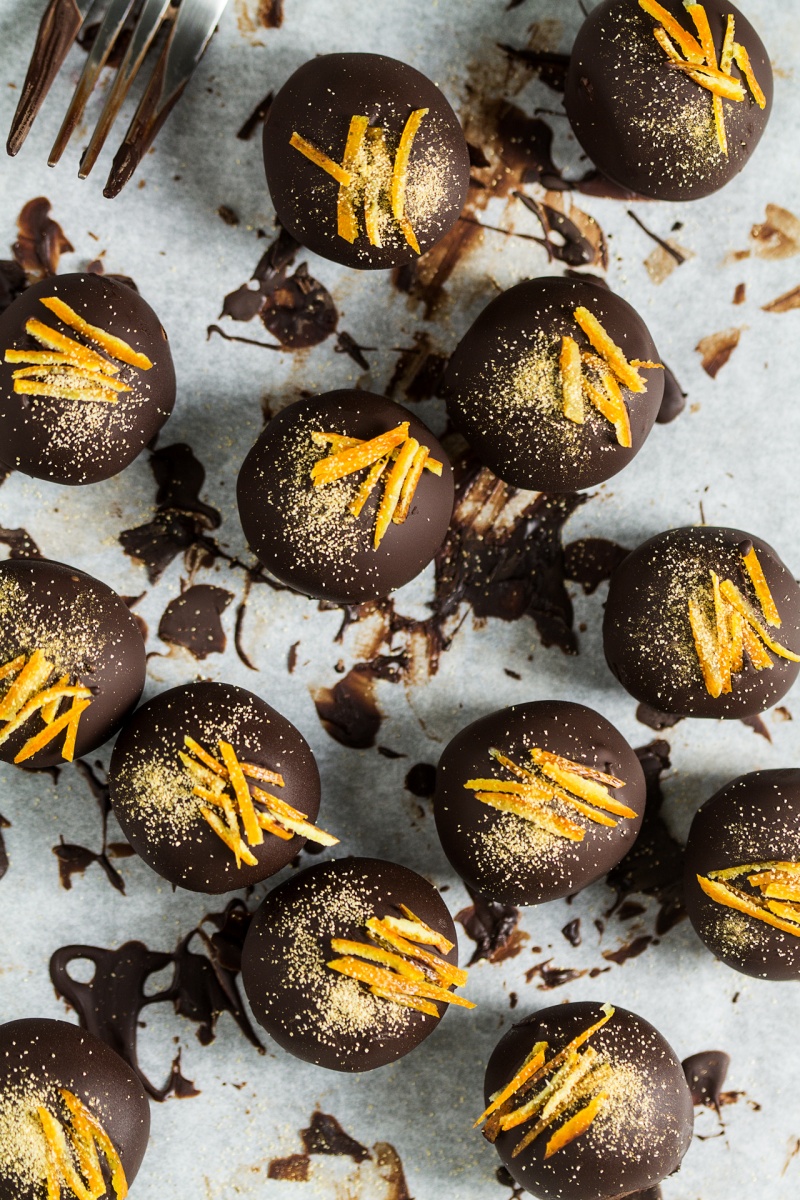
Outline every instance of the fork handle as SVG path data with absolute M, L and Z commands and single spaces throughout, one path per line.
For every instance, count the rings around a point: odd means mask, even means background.
M 40 24 L 36 42 L 18 105 L 12 122 L 7 144 L 8 155 L 14 156 L 18 153 L 47 94 L 51 85 L 76 38 L 83 22 L 83 16 L 74 0 L 51 0 Z

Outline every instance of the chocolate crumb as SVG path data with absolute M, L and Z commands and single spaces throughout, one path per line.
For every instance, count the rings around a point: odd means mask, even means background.
M 226 225 L 234 228 L 240 224 L 240 219 L 237 213 L 230 207 L 226 205 L 220 205 L 216 212 Z
M 736 285 L 732 303 L 737 306 L 743 304 L 746 299 L 746 284 L 742 282 Z
M 296 668 L 298 656 L 298 649 L 301 641 L 297 641 L 290 646 L 287 657 L 287 669 L 289 674 L 292 674 Z
M 643 702 L 638 704 L 636 711 L 636 719 L 641 723 L 656 731 L 672 728 L 685 718 L 678 715 L 664 713 L 648 704 Z

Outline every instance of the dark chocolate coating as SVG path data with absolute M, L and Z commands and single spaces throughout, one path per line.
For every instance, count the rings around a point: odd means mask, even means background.
M 7 466 L 34 477 L 69 485 L 95 483 L 120 473 L 151 442 L 172 412 L 176 391 L 175 374 L 166 333 L 153 310 L 131 287 L 99 275 L 76 273 L 47 278 L 26 290 L 0 317 L 0 459 Z M 5 349 L 42 350 L 38 342 L 24 331 L 26 322 L 33 317 L 59 332 L 98 350 L 85 336 L 67 327 L 39 301 L 41 296 L 61 298 L 85 320 L 126 341 L 133 349 L 148 356 L 154 365 L 147 372 L 114 360 L 119 369 L 117 377 L 132 389 L 120 394 L 116 403 L 78 401 L 20 395 L 13 391 L 13 373 L 20 366 L 2 361 Z
M 693 1103 L 678 1057 L 659 1032 L 643 1018 L 620 1008 L 587 1044 L 607 1056 L 612 1065 L 626 1066 L 637 1074 L 620 1099 L 620 1111 L 611 1128 L 598 1117 L 589 1129 L 544 1161 L 546 1144 L 560 1121 L 531 1142 L 516 1158 L 512 1151 L 531 1126 L 530 1122 L 499 1134 L 495 1146 L 507 1170 L 520 1185 L 541 1200 L 610 1200 L 648 1189 L 678 1169 L 690 1143 L 693 1130 Z M 547 1041 L 549 1058 L 602 1017 L 601 1004 L 582 1002 L 554 1006 L 535 1013 L 511 1028 L 501 1039 L 488 1062 L 484 1087 L 486 1101 L 510 1082 L 537 1041 Z
M 63 1088 L 77 1096 L 100 1122 L 119 1155 L 129 1184 L 135 1179 L 147 1147 L 150 1128 L 150 1108 L 143 1087 L 133 1070 L 110 1047 L 76 1026 L 59 1020 L 23 1019 L 0 1025 L 0 1107 L 6 1136 L 0 1138 L 0 1200 L 41 1200 L 46 1191 L 46 1176 L 38 1171 L 43 1164 L 44 1134 L 31 1145 L 31 1130 L 42 1130 L 34 1111 L 41 1104 L 62 1121 L 68 1116 L 57 1090 Z M 13 1138 L 18 1131 L 24 1148 L 23 1154 L 15 1153 Z
M 0 564 L 0 665 L 39 648 L 55 663 L 53 682 L 64 673 L 92 690 L 92 701 L 80 717 L 74 758 L 84 757 L 109 739 L 140 700 L 145 680 L 145 648 L 137 622 L 121 598 L 104 583 L 74 568 L 45 559 L 6 560 Z M 11 762 L 29 739 L 45 727 L 37 713 L 0 745 L 0 761 Z M 63 733 L 20 765 L 27 769 L 47 768 L 62 764 Z M 7 692 L 7 681 L 0 682 L 0 694 Z M 64 700 L 58 714 L 67 710 Z
M 623 391 L 630 418 L 632 448 L 619 446 L 614 427 L 587 401 L 583 426 L 565 418 L 558 368 L 562 337 L 570 334 L 584 351 L 592 347 L 572 316 L 576 307 L 583 306 L 593 313 L 629 359 L 658 362 L 658 353 L 647 327 L 632 307 L 615 293 L 582 280 L 547 277 L 519 283 L 493 300 L 464 335 L 450 361 L 443 385 L 449 416 L 481 461 L 506 483 L 523 489 L 562 492 L 592 487 L 621 471 L 640 450 L 658 416 L 664 389 L 664 370 L 640 369 L 648 388 L 641 395 Z M 535 364 L 536 378 L 523 383 L 515 376 L 530 363 Z
M 342 164 L 351 118 L 359 114 L 386 131 L 389 152 L 393 158 L 408 116 L 416 109 L 428 108 L 413 142 L 409 162 L 406 208 L 422 253 L 437 243 L 455 223 L 465 202 L 469 179 L 469 157 L 459 121 L 439 88 L 415 69 L 399 61 L 376 54 L 340 53 L 319 56 L 302 65 L 280 89 L 270 108 L 264 127 L 263 147 L 268 187 L 280 222 L 302 245 L 326 258 L 357 269 L 385 269 L 415 260 L 417 255 L 394 220 L 386 222 L 382 247 L 371 245 L 365 232 L 363 212 L 358 214 L 360 234 L 352 244 L 337 233 L 338 182 L 289 144 L 295 131 L 337 163 Z
M 759 612 L 759 606 L 743 565 L 741 547 L 754 546 L 783 623 L 779 629 L 768 627 L 772 638 L 793 653 L 800 653 L 800 587 L 770 545 L 740 530 L 712 527 L 671 529 L 647 541 L 625 558 L 611 578 L 603 625 L 604 648 L 608 665 L 621 684 L 634 698 L 662 712 L 686 717 L 737 718 L 759 714 L 782 698 L 796 680 L 800 665 L 771 653 L 774 667 L 756 672 L 746 655 L 743 671 L 733 677 L 732 691 L 715 699 L 705 687 L 688 617 L 688 599 L 698 586 L 711 589 L 709 570 L 714 569 L 721 580 L 730 579 Z
M 314 823 L 320 806 L 320 777 L 311 748 L 293 724 L 257 696 L 241 688 L 226 683 L 198 682 L 169 689 L 142 706 L 123 730 L 115 746 L 109 769 L 110 800 L 123 832 L 140 856 L 166 880 L 194 891 L 216 894 L 254 885 L 281 870 L 298 854 L 307 840 L 296 835 L 287 841 L 265 831 L 262 845 L 249 847 L 259 863 L 237 867 L 234 855 L 202 817 L 188 777 L 178 757 L 187 734 L 218 758 L 217 740 L 229 741 L 239 759 L 278 772 L 284 777 L 284 786 L 261 784 L 264 789 L 301 811 Z M 169 799 L 162 801 L 158 788 L 164 788 Z
M 757 978 L 775 980 L 800 980 L 800 938 L 711 900 L 698 885 L 697 875 L 707 877 L 709 872 L 757 863 L 800 861 L 800 769 L 774 769 L 745 774 L 727 784 L 702 806 L 693 819 L 686 849 L 685 905 L 696 932 L 711 952 L 734 969 Z M 730 882 L 739 887 L 743 881 L 733 878 Z
M 753 98 L 736 65 L 732 75 L 744 83 L 744 101 L 722 100 L 729 152 L 725 157 L 716 139 L 712 94 L 670 63 L 653 34 L 659 22 L 642 10 L 636 0 L 605 0 L 591 10 L 578 33 L 571 56 L 565 95 L 566 111 L 578 141 L 596 166 L 616 183 L 650 198 L 677 201 L 697 199 L 719 190 L 743 169 L 763 134 L 772 107 L 773 79 L 769 56 L 755 30 L 739 10 L 725 0 L 703 0 L 719 59 L 729 13 L 735 16 L 735 39 L 748 50 L 755 76 L 768 102 L 763 111 Z M 696 27 L 680 0 L 661 0 L 663 6 L 696 38 Z
M 579 704 L 548 700 L 509 707 L 473 722 L 453 738 L 442 754 L 437 771 L 435 816 L 438 834 L 449 861 L 468 886 L 490 900 L 513 905 L 537 904 L 572 894 L 609 872 L 629 851 L 638 834 L 645 806 L 645 781 L 640 761 L 620 733 L 604 717 Z M 471 778 L 514 778 L 488 755 L 494 746 L 519 766 L 530 766 L 530 749 L 536 746 L 625 780 L 625 787 L 609 793 L 637 813 L 637 819 L 618 817 L 616 827 L 605 827 L 570 813 L 587 831 L 579 843 L 538 830 L 523 818 L 502 812 L 478 800 L 475 792 L 463 786 Z M 523 838 L 519 853 L 513 853 L 517 838 Z
M 306 595 L 336 603 L 354 603 L 381 598 L 412 579 L 431 562 L 447 533 L 454 502 L 453 476 L 447 455 L 434 435 L 406 409 L 382 397 L 364 391 L 340 390 L 290 405 L 269 422 L 245 460 L 238 477 L 237 494 L 242 527 L 253 553 L 279 581 Z M 391 523 L 378 549 L 373 548 L 374 525 L 386 472 L 357 519 L 346 512 L 346 501 L 355 495 L 367 473 L 366 469 L 332 485 L 316 488 L 310 480 L 311 467 L 328 453 L 311 442 L 312 431 L 334 432 L 367 440 L 388 431 L 404 421 L 410 422 L 410 435 L 429 447 L 431 456 L 444 464 L 441 478 L 425 469 L 417 486 L 410 512 L 404 524 Z
M 436 888 L 412 870 L 394 863 L 370 858 L 346 858 L 309 867 L 275 888 L 265 899 L 253 917 L 242 957 L 242 980 L 253 1014 L 271 1037 L 287 1051 L 308 1062 L 341 1072 L 361 1072 L 383 1066 L 404 1056 L 428 1037 L 444 1014 L 435 1018 L 372 996 L 364 985 L 349 980 L 324 965 L 335 956 L 330 945 L 332 937 L 367 941 L 362 924 L 370 916 L 402 916 L 399 905 L 404 903 L 415 915 L 455 944 L 446 961 L 457 964 L 457 936 L 452 919 Z

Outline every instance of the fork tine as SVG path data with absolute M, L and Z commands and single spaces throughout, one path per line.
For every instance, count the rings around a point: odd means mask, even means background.
M 70 105 L 48 159 L 48 165 L 55 166 L 59 160 L 83 114 L 88 99 L 122 29 L 135 0 L 111 0 L 88 56 Z
M 110 130 L 133 82 L 171 4 L 171 0 L 146 0 L 131 39 L 130 44 L 107 99 L 89 144 L 81 160 L 79 178 L 86 178 L 92 169 L 101 151 Z
M 93 0 L 50 0 L 39 27 L 36 42 L 22 91 L 12 123 L 7 143 L 8 154 L 13 156 L 18 153 L 28 133 L 36 115 L 78 34 Z
M 226 0 L 184 0 L 150 81 L 123 142 L 115 157 L 104 192 L 107 198 L 115 197 L 129 180 L 174 106 L 180 98 L 205 51 L 228 1 Z

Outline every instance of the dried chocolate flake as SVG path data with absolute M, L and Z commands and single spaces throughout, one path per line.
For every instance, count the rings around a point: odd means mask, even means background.
M 65 842 L 62 834 L 59 844 L 53 847 L 53 853 L 57 857 L 60 883 L 65 890 L 71 890 L 73 876 L 77 874 L 82 876 L 93 863 L 100 864 L 110 884 L 123 895 L 125 894 L 125 885 L 121 876 L 112 864 L 106 851 L 96 852 L 82 846 Z
M 701 365 L 708 375 L 713 379 L 717 376 L 720 370 L 727 364 L 740 341 L 742 329 L 735 327 L 709 335 L 701 340 L 694 349 L 701 355 Z
M 66 946 L 56 951 L 50 961 L 50 976 L 57 994 L 76 1010 L 82 1027 L 118 1052 L 137 1073 L 149 1095 L 159 1101 L 171 1094 L 193 1095 L 197 1090 L 187 1091 L 185 1082 L 173 1062 L 167 1081 L 159 1088 L 140 1069 L 136 1050 L 141 1013 L 150 1005 L 171 1000 L 177 1013 L 196 1023 L 199 1042 L 205 1046 L 214 1040 L 217 1020 L 224 1011 L 231 1014 L 245 1037 L 263 1054 L 263 1049 L 243 1005 L 237 977 L 241 967 L 241 953 L 251 916 L 241 899 L 233 899 L 221 913 L 210 913 L 180 942 L 174 952 L 151 951 L 140 941 L 129 942 L 114 950 L 85 945 Z M 78 983 L 70 973 L 71 964 L 86 959 L 96 967 L 90 983 Z M 174 972 L 171 982 L 151 995 L 146 992 L 149 978 L 171 966 Z M 204 953 L 195 952 L 190 947 L 196 937 L 200 940 Z
M 290 646 L 287 656 L 287 669 L 289 674 L 293 673 L 297 665 L 298 649 L 301 641 L 297 641 Z
M 628 208 L 627 214 L 644 233 L 669 256 L 674 260 L 677 265 L 683 265 L 686 261 L 686 256 L 670 242 L 662 238 L 647 227 L 635 212 Z
M 575 918 L 562 928 L 561 933 L 573 947 L 577 947 L 582 943 L 582 938 L 580 926 L 581 924 L 580 918 Z
M 536 977 L 540 978 L 541 982 L 537 985 L 537 989 L 547 991 L 556 989 L 586 975 L 586 969 L 551 967 L 552 957 L 533 966 L 525 972 L 525 981 L 530 984 Z
M 374 686 L 376 675 L 374 664 L 357 664 L 332 688 L 319 688 L 312 694 L 317 713 L 327 733 L 342 745 L 355 749 L 365 749 L 374 746 L 383 718 L 376 701 Z
M 398 358 L 385 393 L 390 399 L 399 390 L 404 393 L 406 400 L 418 402 L 426 400 L 438 395 L 442 380 L 449 361 L 449 357 L 433 349 L 432 339 L 426 331 L 418 331 L 413 334 L 414 345 L 397 349 Z
M 760 715 L 757 714 L 740 719 L 741 723 L 752 729 L 755 733 L 764 738 L 770 743 L 772 743 L 772 737 L 767 726 Z
M 430 798 L 434 795 L 436 788 L 437 771 L 435 765 L 422 762 L 414 765 L 405 776 L 404 787 L 414 795 L 421 798 Z
M 284 0 L 258 0 L 257 19 L 259 24 L 265 28 L 279 28 L 282 26 L 284 17 Z
M 203 660 L 213 653 L 224 653 L 227 641 L 220 618 L 235 597 L 232 593 L 219 587 L 207 584 L 198 584 L 189 587 L 179 596 L 168 604 L 160 620 L 158 635 L 161 640 L 169 644 L 184 647 L 198 660 Z
M 381 745 L 377 745 L 377 750 L 380 755 L 388 759 L 393 760 L 399 759 L 407 757 L 405 753 L 394 750 L 389 747 Z
M 347 331 L 340 331 L 337 335 L 336 343 L 334 347 L 335 352 L 348 355 L 361 369 L 366 371 L 370 369 L 370 365 L 364 353 L 374 352 L 376 347 L 360 345 Z
M 468 936 L 477 944 L 470 961 L 471 965 L 483 959 L 493 962 L 503 961 L 507 956 L 504 952 L 518 931 L 521 912 L 515 907 L 488 900 L 469 889 L 473 904 L 457 913 L 455 918 L 463 927 Z
M 732 302 L 736 306 L 743 304 L 746 300 L 746 284 L 742 282 L 736 285 Z M 765 311 L 770 311 L 769 306 L 765 306 Z M 800 293 L 800 288 L 796 290 Z
M 620 966 L 630 959 L 640 956 L 654 941 L 653 935 L 643 934 L 635 938 L 613 951 L 603 951 L 603 958 Z
M 373 1148 L 377 1170 L 382 1179 L 388 1186 L 386 1194 L 387 1200 L 412 1200 L 408 1187 L 401 1159 L 395 1148 L 390 1143 L 376 1142 Z
M 217 212 L 218 216 L 222 219 L 224 223 L 230 227 L 237 227 L 240 223 L 240 219 L 237 213 L 230 206 L 222 204 L 218 207 Z
M 4 544 L 9 547 L 9 559 L 38 559 L 42 558 L 41 552 L 31 535 L 23 528 L 12 529 L 0 527 L 0 543 Z
M 800 308 L 800 284 L 798 286 L 783 294 L 772 301 L 762 306 L 762 310 L 768 313 L 779 314 L 788 312 Z M 738 304 L 741 301 L 733 301 Z
M 18 217 L 18 237 L 12 248 L 15 260 L 31 281 L 57 274 L 61 254 L 72 252 L 74 248 L 57 222 L 50 217 L 51 203 L 46 197 L 39 197 L 26 203 Z
M 310 1177 L 311 1162 L 309 1154 L 295 1154 L 282 1158 L 278 1158 L 270 1160 L 267 1171 L 267 1179 L 297 1182 L 307 1182 Z
M 711 1050 L 695 1054 L 685 1059 L 681 1064 L 691 1093 L 694 1106 L 711 1108 L 719 1114 L 723 1084 L 727 1076 L 731 1057 L 725 1052 Z
M 600 584 L 610 579 L 612 574 L 629 553 L 627 549 L 608 539 L 590 537 L 577 540 L 567 545 L 564 550 L 564 571 L 566 579 L 580 584 L 586 594 L 592 594 Z
M 359 1163 L 372 1158 L 370 1151 L 346 1132 L 335 1117 L 317 1110 L 312 1115 L 309 1127 L 300 1131 L 305 1152 L 310 1155 L 332 1155 L 350 1157 L 354 1162 Z
M 332 298 L 325 286 L 309 274 L 307 264 L 302 263 L 293 274 L 282 280 L 266 293 L 266 303 L 260 314 L 260 318 L 267 329 L 286 348 L 292 350 L 310 348 L 326 340 L 336 329 L 338 314 Z

